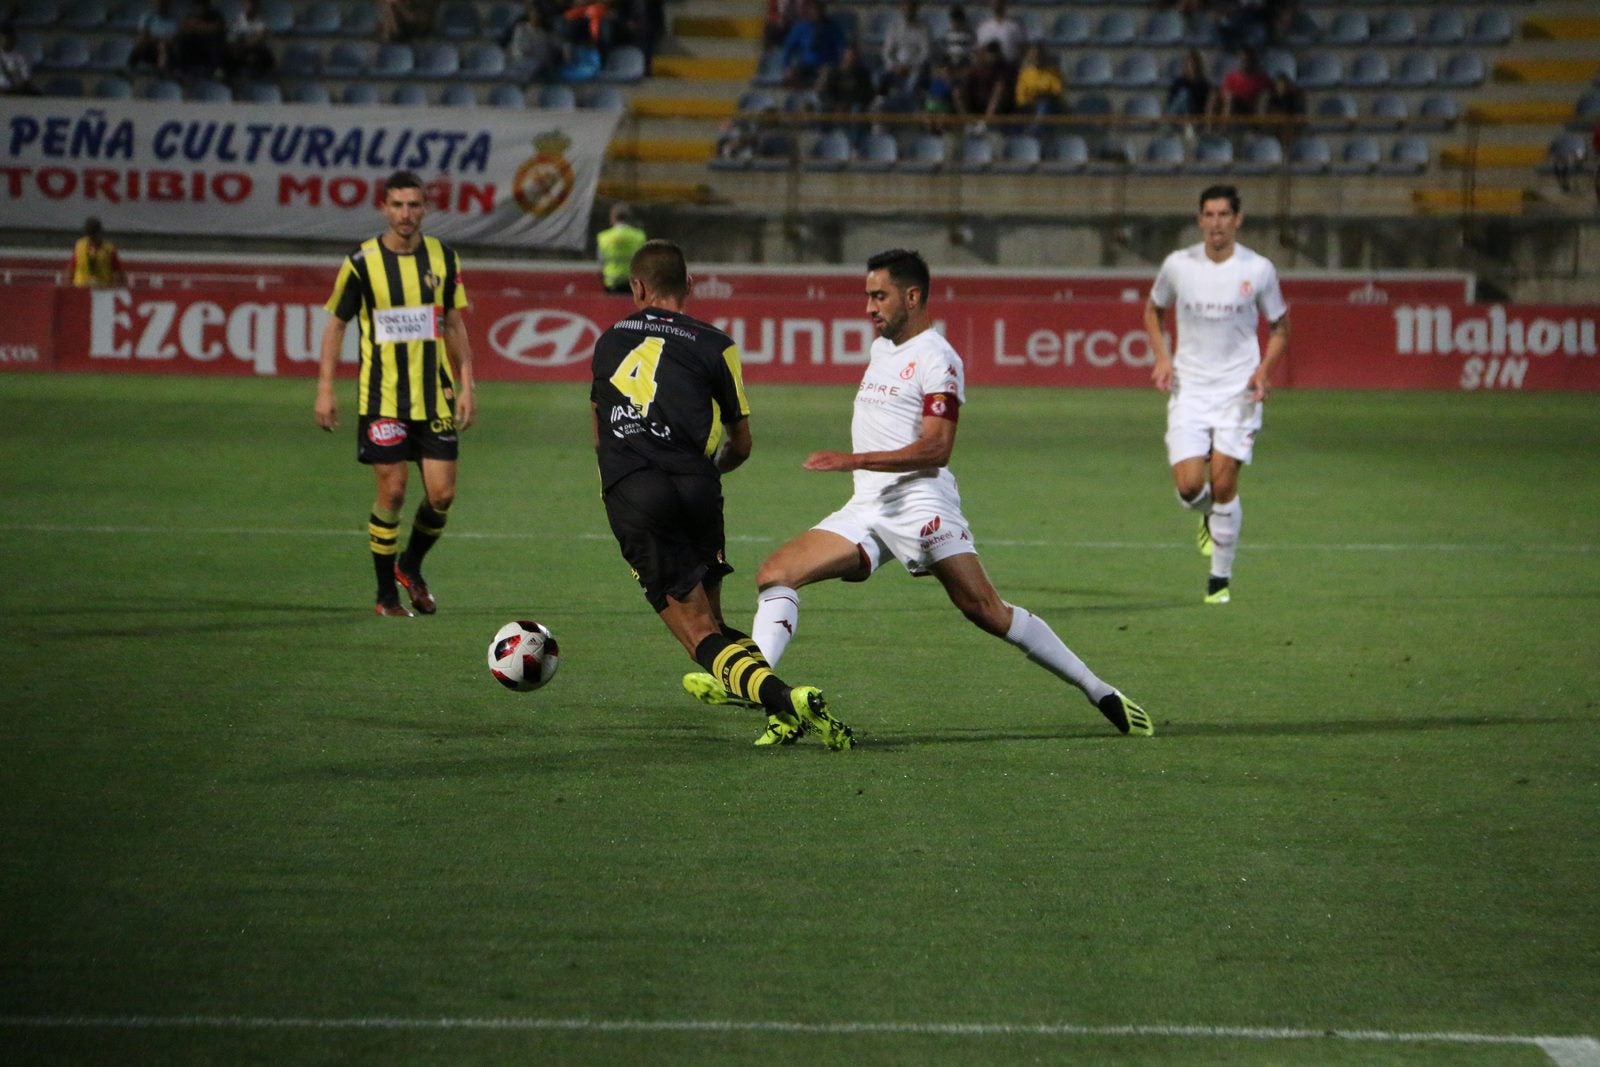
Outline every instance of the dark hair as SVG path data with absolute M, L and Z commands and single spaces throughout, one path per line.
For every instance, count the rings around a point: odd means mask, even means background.
M 650 239 L 634 255 L 630 263 L 630 276 L 642 283 L 647 292 L 680 300 L 688 295 L 688 274 L 686 260 L 680 247 L 674 242 L 664 239 Z
M 1205 188 L 1200 194 L 1199 201 L 1199 206 L 1202 211 L 1206 202 L 1215 199 L 1227 199 L 1233 213 L 1239 214 L 1241 203 L 1239 194 L 1235 186 L 1228 184 L 1216 184 Z
M 414 172 L 407 170 L 400 170 L 391 174 L 384 184 L 384 196 L 386 200 L 390 192 L 403 189 L 415 189 L 422 190 L 424 185 L 420 177 Z
M 896 248 L 875 254 L 867 262 L 867 271 L 884 270 L 895 285 L 902 290 L 914 287 L 922 291 L 924 304 L 928 298 L 930 279 L 929 270 L 926 263 L 917 251 Z
M 103 232 L 103 226 L 101 220 L 97 217 L 91 217 L 86 218 L 84 229 L 84 234 L 89 237 L 94 238 L 98 238 L 102 236 Z

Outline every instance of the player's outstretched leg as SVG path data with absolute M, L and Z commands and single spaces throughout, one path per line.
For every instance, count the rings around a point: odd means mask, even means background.
M 1114 690 L 1096 702 L 1101 713 L 1122 733 L 1149 736 L 1154 734 L 1153 723 L 1149 716 L 1141 706 L 1133 702 L 1119 691 Z
M 761 706 L 759 702 L 746 700 L 732 696 L 714 674 L 703 672 L 690 672 L 683 677 L 682 684 L 685 691 L 701 703 L 711 706 L 725 706 L 747 708 L 756 708 Z M 754 657 L 762 666 L 771 667 L 755 642 L 750 636 L 723 623 L 722 634 Z
M 786 745 L 796 742 L 807 729 L 808 719 L 799 714 L 790 687 L 774 674 L 768 666 L 738 643 L 719 632 L 703 638 L 693 656 L 730 697 L 767 710 L 768 727 L 753 743 L 758 746 Z
M 809 686 L 797 686 L 791 690 L 790 697 L 795 714 L 820 737 L 829 749 L 837 751 L 847 750 L 854 747 L 853 729 L 831 716 L 827 703 L 820 690 Z

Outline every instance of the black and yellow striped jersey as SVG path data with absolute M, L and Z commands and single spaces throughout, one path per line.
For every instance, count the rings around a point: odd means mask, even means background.
M 360 415 L 426 421 L 454 415 L 454 371 L 443 338 L 444 313 L 469 306 L 456 252 L 437 239 L 426 235 L 414 253 L 391 252 L 378 237 L 365 242 L 343 262 L 326 309 L 344 322 L 360 317 L 360 361 L 357 410 Z
M 723 435 L 723 424 L 734 424 L 751 413 L 743 384 L 739 349 L 724 331 L 684 314 L 649 307 L 613 325 L 599 338 L 593 355 L 591 397 L 598 421 L 598 449 L 603 489 L 636 470 L 648 468 L 675 474 L 718 474 L 712 459 Z

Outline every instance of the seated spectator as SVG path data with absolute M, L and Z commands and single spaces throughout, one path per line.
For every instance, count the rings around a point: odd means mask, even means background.
M 42 90 L 33 82 L 32 65 L 27 55 L 16 47 L 15 35 L 9 27 L 0 26 L 0 95 L 15 96 L 31 96 L 42 95 Z
M 172 42 L 172 66 L 182 75 L 211 77 L 221 74 L 225 66 L 227 49 L 227 26 L 221 15 L 212 5 L 211 0 L 192 0 L 189 10 L 180 21 Z
M 931 116 L 948 115 L 955 113 L 956 103 L 956 89 L 960 79 L 960 71 L 952 68 L 946 60 L 940 59 L 934 63 L 930 71 L 924 101 L 924 110 Z
M 178 21 L 172 13 L 171 0 L 151 0 L 151 8 L 141 15 L 137 22 L 135 41 L 129 57 L 129 68 L 150 67 L 163 74 L 172 68 L 172 43 L 178 29 Z
M 1261 109 L 1261 115 L 1277 119 L 1276 130 L 1278 137 L 1286 143 L 1294 138 L 1297 121 L 1306 115 L 1306 98 L 1304 92 L 1286 72 L 1279 72 L 1273 79 L 1271 87 L 1264 98 Z
M 790 88 L 804 88 L 814 86 L 827 68 L 837 65 L 842 56 L 845 42 L 837 24 L 828 18 L 822 0 L 800 0 L 799 17 L 783 43 L 782 60 L 785 72 L 785 85 Z
M 1015 90 L 1015 110 L 1020 114 L 1051 115 L 1063 114 L 1066 110 L 1063 85 L 1059 68 L 1047 55 L 1042 45 L 1035 43 L 1028 45 L 1016 77 Z
M 975 46 L 980 49 L 991 43 L 999 43 L 1005 62 L 1014 67 L 1019 63 L 1027 42 L 1027 31 L 1020 19 L 1007 12 L 1007 0 L 992 0 L 989 14 L 979 22 L 975 32 Z
M 550 80 L 566 62 L 567 56 L 563 42 L 555 30 L 551 12 L 540 0 L 526 0 L 522 11 L 502 36 L 500 43 L 505 49 L 512 72 L 525 84 Z
M 1575 137 L 1562 136 L 1552 142 L 1549 151 L 1549 161 L 1552 172 L 1562 192 L 1571 192 L 1571 178 L 1574 172 L 1582 170 L 1584 163 L 1584 147 L 1582 142 Z
M 798 0 L 768 0 L 766 18 L 763 30 L 763 47 L 768 48 L 781 48 L 798 18 Z
M 972 60 L 972 55 L 975 45 L 975 37 L 970 27 L 963 7 L 958 4 L 952 6 L 949 11 L 949 24 L 940 44 L 940 52 L 945 63 L 954 71 L 962 71 Z
M 634 45 L 643 53 L 646 76 L 652 72 L 654 54 L 664 31 L 665 17 L 665 0 L 619 0 L 617 11 L 617 24 L 614 43 Z
M 611 0 L 575 0 L 564 14 L 567 40 L 571 46 L 593 48 L 603 57 L 608 53 L 615 42 L 618 20 Z
M 819 109 L 826 113 L 861 113 L 872 109 L 876 95 L 875 79 L 871 70 L 866 66 L 856 45 L 851 44 L 846 46 L 837 65 L 824 71 L 818 82 Z
M 244 0 L 242 7 L 238 9 L 229 28 L 227 64 L 230 70 L 257 77 L 267 74 L 275 65 L 275 57 L 268 43 L 268 29 L 260 11 L 260 0 Z
M 992 41 L 976 50 L 973 62 L 958 87 L 956 97 L 956 109 L 958 113 L 977 117 L 980 121 L 1010 113 L 1015 99 L 1016 69 L 1007 62 L 998 41 Z
M 923 85 L 931 55 L 932 43 L 927 29 L 920 18 L 917 0 L 902 0 L 898 19 L 885 36 L 882 49 L 883 71 L 879 88 L 884 94 L 903 93 L 915 93 Z
M 1190 49 L 1185 57 L 1178 73 L 1169 84 L 1164 107 L 1165 113 L 1174 117 L 1187 118 L 1202 116 L 1206 113 L 1213 87 L 1206 74 L 1204 61 L 1198 50 Z
M 1218 90 L 1212 97 L 1211 113 L 1222 117 L 1247 116 L 1259 113 L 1272 86 L 1272 80 L 1261 67 L 1258 55 L 1253 48 L 1246 48 L 1242 54 L 1239 64 L 1222 79 Z

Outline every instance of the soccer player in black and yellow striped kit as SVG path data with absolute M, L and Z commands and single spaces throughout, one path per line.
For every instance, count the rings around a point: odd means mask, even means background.
M 766 709 L 768 726 L 755 745 L 791 744 L 809 730 L 835 751 L 853 746 L 851 730 L 831 716 L 821 692 L 810 686 L 790 686 L 774 673 L 749 636 L 727 626 L 720 609 L 721 583 L 732 569 L 726 562 L 721 475 L 740 466 L 751 454 L 752 440 L 738 348 L 725 333 L 684 313 L 689 287 L 687 267 L 680 247 L 666 240 L 648 241 L 631 259 L 630 289 L 637 312 L 612 326 L 597 340 L 592 365 L 591 403 L 603 501 L 611 528 L 648 601 L 683 648 L 740 703 Z
M 377 491 L 369 521 L 369 544 L 377 578 L 376 614 L 411 617 L 398 595 L 403 585 L 416 612 L 433 614 L 437 604 L 421 574 L 422 559 L 442 534 L 455 495 L 459 432 L 470 426 L 475 414 L 472 354 L 462 315 L 468 304 L 457 254 L 437 239 L 421 234 L 427 208 L 423 185 L 417 174 L 401 170 L 386 180 L 381 210 L 387 226 L 383 234 L 365 242 L 342 263 L 327 309 L 333 316 L 323 337 L 315 412 L 317 424 L 330 432 L 338 422 L 335 379 L 346 328 L 353 317 L 360 322 L 360 364 L 357 393 L 359 461 L 375 469 Z M 399 527 L 411 462 L 419 464 L 426 497 L 417 509 L 404 553 L 399 551 Z

